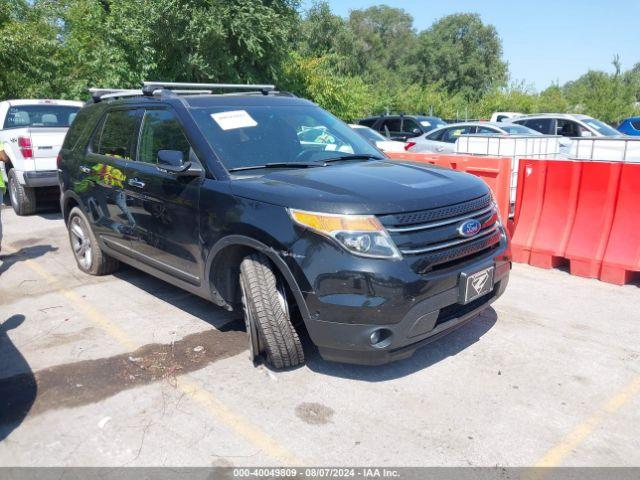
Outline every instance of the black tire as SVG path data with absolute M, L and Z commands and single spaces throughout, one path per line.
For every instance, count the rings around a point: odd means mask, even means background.
M 71 248 L 77 263 L 79 269 L 88 274 L 98 276 L 114 273 L 119 267 L 119 261 L 103 252 L 99 245 L 88 220 L 82 211 L 79 207 L 74 207 L 69 214 L 67 225 Z
M 269 261 L 264 255 L 256 253 L 244 258 L 240 267 L 240 283 L 243 306 L 245 310 L 245 321 L 249 335 L 252 355 L 265 354 L 267 363 L 277 369 L 296 367 L 304 363 L 304 353 L 300 339 L 291 321 L 286 296 L 286 290 L 274 272 Z M 252 332 L 256 332 L 258 338 L 253 338 Z
M 35 190 L 32 188 L 26 187 L 20 184 L 14 169 L 10 169 L 8 176 L 8 188 L 12 206 L 16 214 L 20 216 L 30 215 L 36 212 L 36 197 Z

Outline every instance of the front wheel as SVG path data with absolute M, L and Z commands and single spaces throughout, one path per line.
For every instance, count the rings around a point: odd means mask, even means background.
M 249 338 L 250 355 L 253 360 L 262 353 L 266 354 L 266 362 L 277 369 L 294 367 L 304 363 L 304 353 L 300 339 L 291 321 L 286 294 L 286 288 L 274 272 L 269 261 L 264 255 L 256 253 L 245 258 L 240 265 L 240 287 L 246 327 Z

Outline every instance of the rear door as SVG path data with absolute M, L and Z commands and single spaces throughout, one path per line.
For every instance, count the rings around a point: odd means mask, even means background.
M 130 238 L 135 223 L 126 201 L 124 190 L 125 175 L 127 163 L 135 160 L 137 134 L 142 111 L 136 108 L 116 109 L 107 111 L 94 132 L 86 154 L 78 167 L 79 174 L 75 189 L 81 197 L 89 212 L 96 234 L 111 248 L 127 253 L 130 249 Z
M 190 176 L 179 176 L 158 168 L 158 151 L 163 150 L 176 150 L 182 152 L 184 160 L 199 163 L 173 110 L 166 108 L 145 110 L 140 131 L 136 161 L 129 162 L 126 173 L 125 190 L 130 213 L 134 223 L 131 246 L 135 257 L 156 268 L 195 285 L 199 285 L 202 261 L 199 242 L 198 201 L 202 178 Z

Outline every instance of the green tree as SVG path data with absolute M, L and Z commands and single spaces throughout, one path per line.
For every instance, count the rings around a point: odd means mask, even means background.
M 536 112 L 545 113 L 563 113 L 568 110 L 569 106 L 562 89 L 559 85 L 552 85 L 540 93 L 537 99 L 537 104 L 535 110 Z
M 47 20 L 45 13 L 38 5 L 34 5 L 22 0 L 11 0 L 0 3 L 0 98 L 33 97 L 47 97 L 55 94 L 52 84 L 58 72 L 59 59 L 59 43 L 56 38 L 56 30 Z
M 367 82 L 378 82 L 391 76 L 405 72 L 409 62 L 409 55 L 416 47 L 417 38 L 413 25 L 413 18 L 402 9 L 394 8 L 384 5 L 380 5 L 361 10 L 352 10 L 347 23 L 347 34 L 336 38 L 338 52 L 350 60 L 351 73 L 361 75 Z
M 329 61 L 324 57 L 303 57 L 297 54 L 293 54 L 284 71 L 283 88 L 294 92 L 303 97 L 310 99 L 340 118 L 346 121 L 352 121 L 365 115 L 371 111 L 371 89 L 358 77 L 354 77 L 338 74 L 333 70 Z
M 634 93 L 629 84 L 625 82 L 620 74 L 610 74 L 600 71 L 590 71 L 575 81 L 567 83 L 564 87 L 564 92 L 572 110 L 578 113 L 585 113 L 609 123 L 614 124 L 634 113 L 634 104 L 635 98 Z
M 504 85 L 507 78 L 507 65 L 502 59 L 502 49 L 501 42 L 494 27 L 490 25 L 484 25 L 478 14 L 463 13 L 446 16 L 435 23 L 428 29 L 419 34 L 419 47 L 415 54 L 415 62 L 418 70 L 416 80 L 423 84 L 440 82 L 449 93 L 461 93 L 471 99 L 477 99 L 495 87 Z

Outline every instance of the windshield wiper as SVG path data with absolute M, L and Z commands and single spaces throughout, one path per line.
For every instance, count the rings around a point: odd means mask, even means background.
M 247 166 L 239 167 L 228 169 L 229 172 L 234 172 L 238 171 L 258 169 L 279 168 L 309 168 L 322 167 L 323 165 L 319 163 L 311 162 L 275 162 L 262 165 L 251 166 Z
M 318 164 L 325 164 L 333 162 L 351 160 L 383 160 L 383 157 L 371 154 L 350 154 L 326 159 L 317 161 Z

